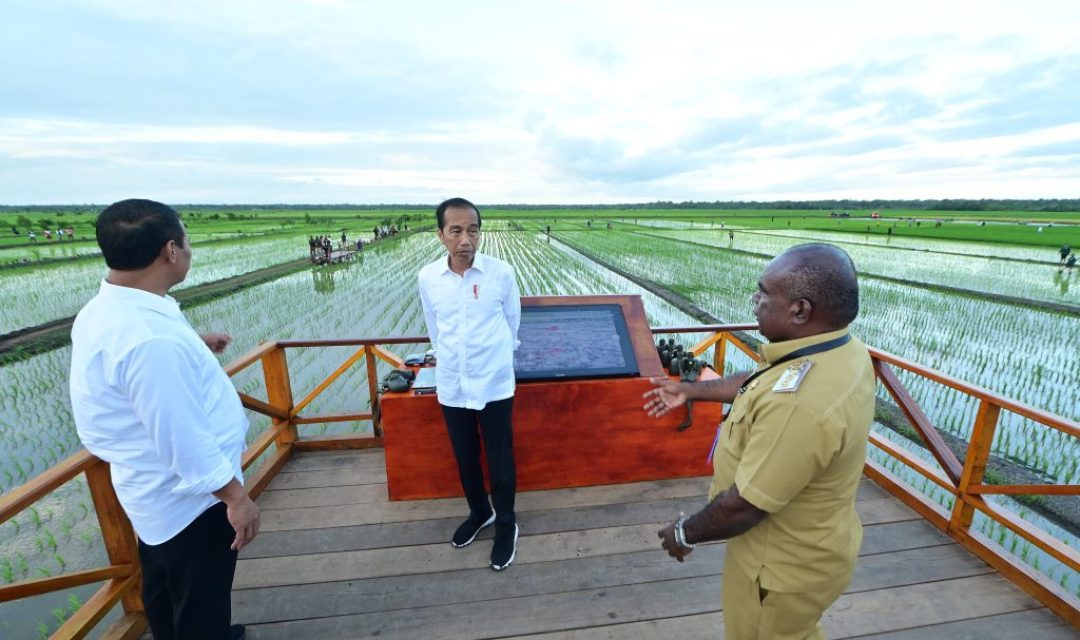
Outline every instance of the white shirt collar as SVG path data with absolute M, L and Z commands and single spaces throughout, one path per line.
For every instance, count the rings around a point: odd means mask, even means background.
M 483 273 L 486 271 L 486 256 L 480 252 L 476 252 L 473 263 L 470 269 L 475 269 Z M 441 274 L 450 273 L 454 273 L 450 267 L 449 262 L 450 259 L 448 254 L 447 257 L 442 261 L 443 267 Z
M 111 284 L 104 278 L 101 283 L 100 294 L 108 299 L 144 308 L 168 315 L 181 315 L 178 302 L 169 295 L 161 296 L 142 289 Z

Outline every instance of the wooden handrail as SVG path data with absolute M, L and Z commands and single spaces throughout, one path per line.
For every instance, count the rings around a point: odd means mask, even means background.
M 967 493 L 978 495 L 1080 495 L 1080 485 L 1049 485 L 1045 484 L 1035 485 L 990 485 L 980 484 L 968 486 Z
M 77 476 L 99 461 L 99 460 L 83 448 L 73 454 L 27 482 L 13 489 L 7 494 L 0 497 L 0 524 L 4 523 L 43 497 Z
M 987 400 L 1003 409 L 1030 419 L 1063 432 L 1073 437 L 1080 438 L 1080 423 L 1063 417 L 998 395 L 984 388 L 962 381 L 930 368 L 872 347 L 867 347 L 873 359 L 891 364 L 981 400 Z
M 748 323 L 744 324 L 701 325 L 687 327 L 683 326 L 675 326 L 650 328 L 653 334 L 688 333 L 713 333 L 757 330 L 759 326 L 755 323 Z
M 243 370 L 262 359 L 264 355 L 279 348 L 279 343 L 275 342 L 266 342 L 261 344 L 251 351 L 242 355 L 237 359 L 227 364 L 223 368 L 230 377 Z

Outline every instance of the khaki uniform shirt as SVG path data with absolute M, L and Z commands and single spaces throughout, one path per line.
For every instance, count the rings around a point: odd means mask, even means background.
M 855 495 L 864 466 L 869 430 L 873 419 L 875 380 L 871 360 L 864 344 L 854 338 L 841 347 L 786 362 L 758 376 L 734 402 L 718 436 L 713 455 L 714 474 L 709 499 L 735 484 L 742 497 L 769 515 L 752 529 L 728 541 L 727 556 L 765 589 L 780 591 L 805 591 L 850 579 L 862 538 L 862 528 L 855 511 Z M 765 363 L 773 362 L 794 350 L 845 335 L 845 330 L 762 346 Z M 800 376 L 797 369 L 812 363 Z

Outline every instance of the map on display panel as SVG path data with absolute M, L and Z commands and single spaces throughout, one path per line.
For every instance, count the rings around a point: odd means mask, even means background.
M 515 353 L 515 375 L 518 380 L 550 380 L 554 379 L 629 376 L 638 376 L 638 368 L 621 306 L 617 304 L 584 304 L 551 306 L 523 306 L 518 336 L 521 343 Z

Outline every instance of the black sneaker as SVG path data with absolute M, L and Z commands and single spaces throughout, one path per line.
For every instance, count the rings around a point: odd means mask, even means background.
M 519 533 L 518 525 L 514 524 L 512 533 L 508 532 L 501 532 L 497 531 L 494 542 L 491 555 L 491 567 L 496 571 L 501 571 L 507 568 L 514 561 L 516 554 L 516 549 Z
M 480 520 L 472 515 L 461 524 L 455 532 L 451 541 L 451 545 L 456 548 L 461 548 L 467 546 L 473 542 L 480 531 L 489 526 L 495 521 L 495 514 L 493 510 L 490 515 L 484 520 Z
M 230 640 L 242 640 L 245 636 L 245 626 L 241 624 L 234 624 L 230 626 Z

